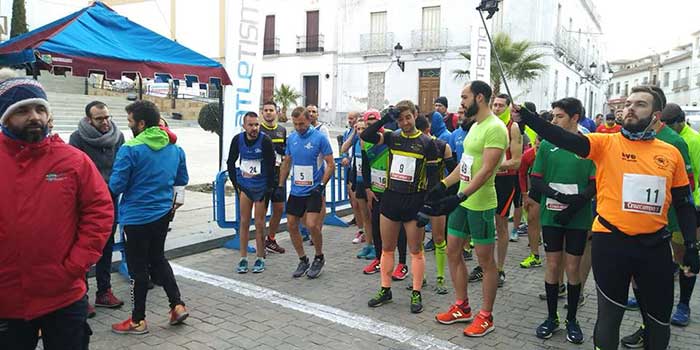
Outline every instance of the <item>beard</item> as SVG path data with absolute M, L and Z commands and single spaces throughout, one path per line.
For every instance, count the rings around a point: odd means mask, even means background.
M 465 118 L 469 118 L 476 115 L 479 111 L 478 105 L 476 103 L 472 103 L 469 107 L 465 107 Z
M 33 123 L 28 125 L 27 125 L 20 129 L 16 129 L 9 126 L 6 127 L 10 130 L 11 134 L 12 133 L 22 140 L 29 143 L 35 143 L 40 141 L 44 139 L 48 134 L 48 126 L 44 124 L 38 123 Z
M 130 128 L 132 132 L 134 138 L 135 137 L 137 136 L 141 133 L 141 129 L 140 131 L 137 127 L 134 127 Z
M 653 120 L 652 114 L 643 118 L 639 118 L 635 121 L 630 121 L 623 119 L 622 126 L 628 131 L 633 133 L 642 132 L 646 130 L 652 122 Z

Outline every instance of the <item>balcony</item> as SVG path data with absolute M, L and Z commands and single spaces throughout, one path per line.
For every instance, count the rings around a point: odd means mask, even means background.
M 412 45 L 411 47 L 413 51 L 439 51 L 446 50 L 447 46 L 447 28 L 440 28 L 442 29 L 428 30 L 416 30 L 412 31 Z
M 279 50 L 279 39 L 278 37 L 275 37 L 271 38 L 265 38 L 264 41 L 263 51 L 263 55 L 279 55 L 280 51 Z
M 383 33 L 366 33 L 360 35 L 360 50 L 364 56 L 377 55 L 391 55 L 393 48 L 394 36 L 394 32 L 387 32 Z
M 317 34 L 319 35 L 305 36 L 297 36 L 297 44 L 296 53 L 313 53 L 317 52 L 321 53 L 324 52 L 324 34 Z
M 686 90 L 689 88 L 689 78 L 687 77 L 685 78 L 678 79 L 673 82 L 673 91 Z

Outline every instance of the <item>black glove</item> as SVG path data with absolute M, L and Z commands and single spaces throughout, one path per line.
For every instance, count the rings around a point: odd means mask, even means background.
M 586 200 L 584 196 L 580 194 L 564 194 L 557 192 L 553 198 L 554 199 L 561 203 L 566 204 L 572 204 L 576 202 Z
M 698 255 L 698 250 L 696 241 L 685 245 L 686 247 L 683 261 L 683 265 L 688 267 L 690 272 L 697 274 L 700 272 L 700 259 Z
M 324 193 L 325 191 L 325 185 L 321 184 L 311 190 L 311 195 L 317 195 L 325 199 Z
M 554 220 L 557 224 L 564 225 L 562 226 L 568 225 L 575 215 L 578 210 L 572 210 L 578 208 L 569 207 L 561 211 L 557 214 L 555 215 Z
M 426 196 L 426 202 L 430 203 L 434 203 L 445 197 L 447 189 L 446 185 L 441 181 L 436 185 L 430 189 Z
M 516 107 L 516 112 L 520 115 L 521 119 L 521 120 L 525 121 L 534 119 L 539 118 L 538 114 L 534 111 L 530 111 L 523 105 Z
M 432 207 L 428 205 L 424 205 L 421 209 L 417 214 L 416 219 L 417 223 L 417 227 L 421 228 L 426 226 L 430 222 L 430 218 L 431 216 L 435 216 L 435 209 Z
M 449 214 L 457 208 L 461 203 L 467 199 L 467 196 L 463 192 L 459 192 L 455 195 L 452 195 L 445 197 L 437 202 L 435 216 L 440 216 Z

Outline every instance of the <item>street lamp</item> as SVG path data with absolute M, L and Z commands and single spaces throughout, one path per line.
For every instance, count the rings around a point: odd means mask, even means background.
M 396 62 L 403 73 L 405 69 L 405 62 L 400 60 L 403 49 L 403 48 L 400 43 L 397 43 L 395 47 L 394 48 L 394 55 L 396 58 Z

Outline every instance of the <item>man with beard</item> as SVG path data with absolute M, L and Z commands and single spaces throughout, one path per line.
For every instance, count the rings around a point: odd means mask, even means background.
M 285 153 L 287 133 L 285 127 L 278 124 L 277 105 L 272 101 L 266 101 L 263 106 L 263 119 L 261 125 L 261 131 L 265 134 L 270 137 L 274 146 L 275 156 L 275 160 L 274 175 L 275 179 L 279 179 L 279 168 L 282 162 Z M 272 193 L 269 199 L 272 207 L 272 213 L 269 221 L 268 234 L 265 241 L 265 246 L 268 252 L 284 254 L 286 249 L 278 245 L 275 238 L 281 219 L 284 209 L 284 204 L 286 200 L 286 187 L 279 188 L 275 185 L 275 189 Z
M 83 151 L 95 164 L 106 183 L 108 183 L 115 157 L 119 148 L 124 142 L 124 136 L 111 119 L 108 108 L 103 102 L 93 101 L 85 106 L 85 118 L 81 119 L 77 130 L 70 135 L 69 144 Z M 115 219 L 113 223 L 111 233 L 103 249 L 101 258 L 97 262 L 95 270 L 97 289 L 95 297 L 95 307 L 116 308 L 125 303 L 115 297 L 111 289 L 111 273 L 112 253 L 114 242 L 114 235 L 117 225 L 116 219 L 118 207 L 117 203 L 118 197 L 112 194 L 112 200 L 114 207 Z M 93 317 L 95 313 L 94 307 L 88 303 L 88 317 Z
M 594 347 L 602 349 L 614 349 L 618 347 L 619 330 L 627 302 L 628 290 L 631 278 L 636 281 L 639 291 L 638 300 L 643 317 L 645 346 L 649 349 L 666 349 L 670 339 L 670 320 L 673 307 L 673 261 L 669 243 L 670 233 L 666 228 L 668 210 L 671 205 L 675 208 L 685 244 L 684 268 L 681 272 L 690 277 L 700 272 L 695 226 L 696 218 L 684 161 L 679 151 L 671 145 L 657 139 L 653 124 L 660 118 L 663 104 L 660 95 L 648 87 L 634 87 L 626 100 L 621 133 L 611 134 L 594 133 L 583 135 L 565 132 L 560 128 L 542 121 L 535 113 L 521 107 L 517 108 L 524 122 L 545 139 L 557 146 L 592 160 L 596 164 L 597 194 L 597 210 L 599 214 L 593 222 L 592 262 L 598 293 L 598 314 L 594 334 Z
M 461 95 L 466 117 L 475 116 L 476 123 L 472 126 L 464 142 L 464 150 L 459 165 L 439 184 L 430 191 L 428 198 L 444 198 L 433 205 L 434 215 L 449 214 L 447 243 L 449 269 L 456 295 L 456 299 L 447 312 L 437 314 L 436 319 L 439 323 L 448 324 L 474 321 L 463 330 L 464 335 L 471 337 L 481 337 L 494 330 L 493 317 L 492 313 L 498 284 L 498 271 L 494 255 L 495 231 L 495 210 L 497 206 L 497 196 L 494 182 L 499 164 L 503 161 L 505 150 L 508 146 L 508 129 L 492 112 L 488 105 L 492 94 L 491 86 L 482 81 L 475 80 L 464 88 Z M 462 248 L 470 235 L 474 242 L 480 268 L 483 272 L 483 303 L 475 319 L 470 308 L 467 292 L 467 268 L 462 257 Z M 447 188 L 459 183 L 458 194 L 446 196 Z
M 125 143 L 117 153 L 109 183 L 110 190 L 116 195 L 122 194 L 119 209 L 118 221 L 123 226 L 126 239 L 126 252 L 130 278 L 133 307 L 130 318 L 122 322 L 112 325 L 112 331 L 119 334 L 143 334 L 148 332 L 145 316 L 149 269 L 158 277 L 168 297 L 170 309 L 169 325 L 181 324 L 189 315 L 184 303 L 170 265 L 164 255 L 164 246 L 170 221 L 174 211 L 173 194 L 173 186 L 185 186 L 188 181 L 185 153 L 181 148 L 171 142 L 168 133 L 159 127 L 160 113 L 156 105 L 149 101 L 139 100 L 127 106 L 129 128 L 133 131 L 134 138 Z
M 243 127 L 244 131 L 233 137 L 227 162 L 228 173 L 232 183 L 239 195 L 240 219 L 240 260 L 237 269 L 237 273 L 248 273 L 247 249 L 251 214 L 254 214 L 256 251 L 256 260 L 252 269 L 252 273 L 262 273 L 265 269 L 265 254 L 264 235 L 265 219 L 269 198 L 275 190 L 279 177 L 274 177 L 275 157 L 272 141 L 267 135 L 260 133 L 260 126 L 258 115 L 254 112 L 247 112 L 243 118 Z
M 38 342 L 38 329 L 42 330 L 43 348 L 48 350 L 87 349 L 91 332 L 87 320 L 87 306 L 85 273 L 100 257 L 114 220 L 112 202 L 106 185 L 92 161 L 82 152 L 66 144 L 57 135 L 49 136 L 48 129 L 50 107 L 42 86 L 34 80 L 22 78 L 0 81 L 0 163 L 4 167 L 0 173 L 0 258 L 0 343 L 3 349 L 14 350 L 34 349 Z

